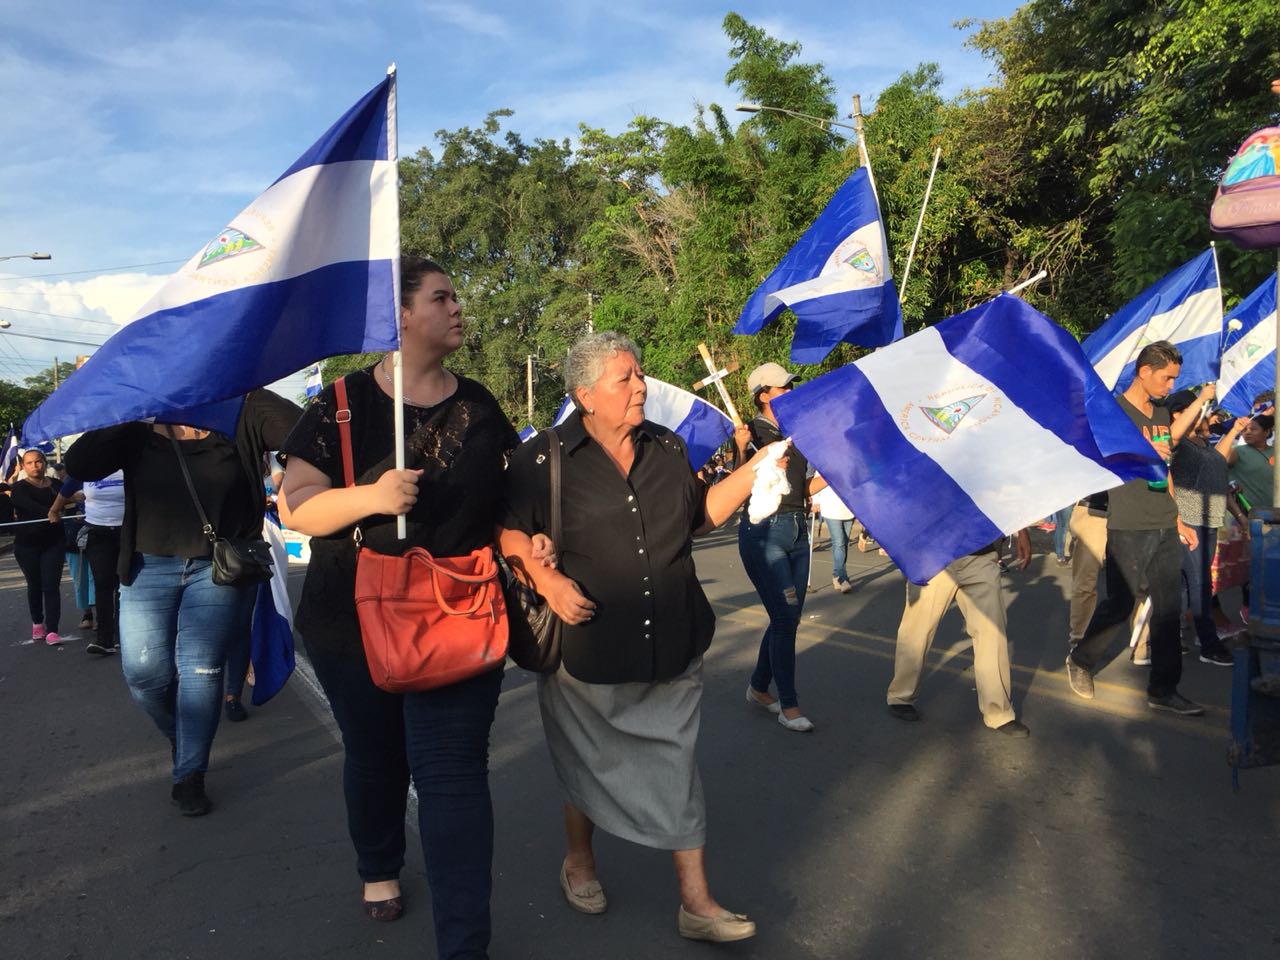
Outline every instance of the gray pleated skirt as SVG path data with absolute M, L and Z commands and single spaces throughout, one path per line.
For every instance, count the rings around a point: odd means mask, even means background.
M 677 678 L 657 683 L 590 684 L 575 679 L 563 669 L 539 677 L 539 701 L 545 735 L 557 775 L 572 804 L 606 832 L 644 846 L 672 850 L 693 849 L 705 845 L 705 803 L 695 754 L 700 722 L 700 702 L 702 691 L 702 660 L 700 656 Z

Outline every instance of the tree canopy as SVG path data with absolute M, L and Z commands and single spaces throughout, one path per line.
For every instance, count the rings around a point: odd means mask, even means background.
M 1138 291 L 1204 248 L 1209 241 L 1207 214 L 1219 173 L 1249 131 L 1280 119 L 1268 82 L 1280 73 L 1280 51 L 1273 42 L 1280 0 L 1095 0 L 1031 0 L 1006 19 L 958 24 L 993 67 L 990 84 L 948 99 L 937 64 L 922 63 L 876 94 L 864 127 L 896 273 L 900 277 L 936 146 L 943 154 L 903 302 L 908 333 L 979 302 L 1044 268 L 1050 277 L 1026 297 L 1079 336 L 1088 333 Z M 742 305 L 859 163 L 856 145 L 825 122 L 839 117 L 835 87 L 822 64 L 805 60 L 802 48 L 730 12 L 724 21 L 728 61 L 726 82 L 736 97 L 818 119 L 761 110 L 735 126 L 722 106 L 706 103 L 687 126 L 641 115 L 617 133 L 582 125 L 577 141 L 527 140 L 513 130 L 510 110 L 495 110 L 477 127 L 437 132 L 438 146 L 401 161 L 402 248 L 438 260 L 455 278 L 467 320 L 467 343 L 449 365 L 486 383 L 514 420 L 525 421 L 525 357 L 536 358 L 536 422 L 545 424 L 563 396 L 558 369 L 567 346 L 588 327 L 624 330 L 642 345 L 647 372 L 685 387 L 705 374 L 695 346 L 705 340 L 720 359 L 744 365 L 786 358 L 794 325 L 790 313 L 753 338 L 730 334 Z M 1232 299 L 1246 294 L 1274 266 L 1269 257 L 1218 244 L 1224 287 Z M 808 377 L 857 357 L 856 348 L 840 347 Z M 326 381 L 358 364 L 360 358 L 338 358 L 325 365 Z M 746 402 L 744 376 L 732 386 Z

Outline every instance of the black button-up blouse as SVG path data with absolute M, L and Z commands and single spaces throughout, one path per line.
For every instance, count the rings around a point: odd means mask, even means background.
M 635 460 L 625 480 L 611 459 L 587 433 L 577 412 L 556 429 L 562 450 L 562 539 L 555 545 L 562 569 L 597 606 L 591 621 L 564 627 L 561 656 L 565 669 L 577 679 L 592 683 L 653 682 L 674 678 L 708 648 L 716 620 L 696 575 L 692 552 L 692 532 L 704 523 L 706 487 L 691 471 L 684 442 L 670 430 L 646 420 L 635 432 Z M 507 472 L 505 526 L 531 534 L 549 531 L 549 474 L 545 433 L 518 449 Z

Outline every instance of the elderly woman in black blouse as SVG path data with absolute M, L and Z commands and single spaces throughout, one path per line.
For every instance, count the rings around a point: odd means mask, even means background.
M 566 362 L 566 387 L 577 409 L 556 431 L 561 448 L 563 516 L 558 570 L 530 562 L 530 534 L 547 531 L 549 492 L 546 437 L 540 437 L 517 450 L 507 474 L 507 510 L 501 546 L 513 565 L 523 567 L 565 625 L 560 670 L 540 678 L 539 699 L 552 761 L 568 797 L 565 806 L 567 852 L 559 879 L 568 903 L 583 913 L 603 913 L 607 903 L 596 873 L 592 845 L 594 826 L 642 845 L 672 850 L 681 897 L 677 928 L 684 937 L 716 941 L 740 940 L 754 935 L 755 923 L 723 908 L 709 892 L 704 866 L 705 810 L 695 754 L 702 680 L 702 656 L 710 644 L 716 620 L 696 576 L 691 539 L 727 521 L 749 494 L 755 471 L 743 467 L 710 489 L 694 476 L 682 439 L 644 417 L 646 389 L 638 347 L 623 335 L 607 332 L 588 335 L 571 349 Z

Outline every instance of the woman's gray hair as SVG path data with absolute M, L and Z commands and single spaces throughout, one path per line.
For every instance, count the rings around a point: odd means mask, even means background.
M 639 363 L 641 356 L 640 348 L 625 334 L 615 331 L 604 331 L 586 335 L 573 344 L 569 351 L 565 364 L 565 384 L 568 395 L 577 403 L 576 389 L 593 387 L 603 374 L 605 366 L 614 355 L 620 352 L 631 353 Z

